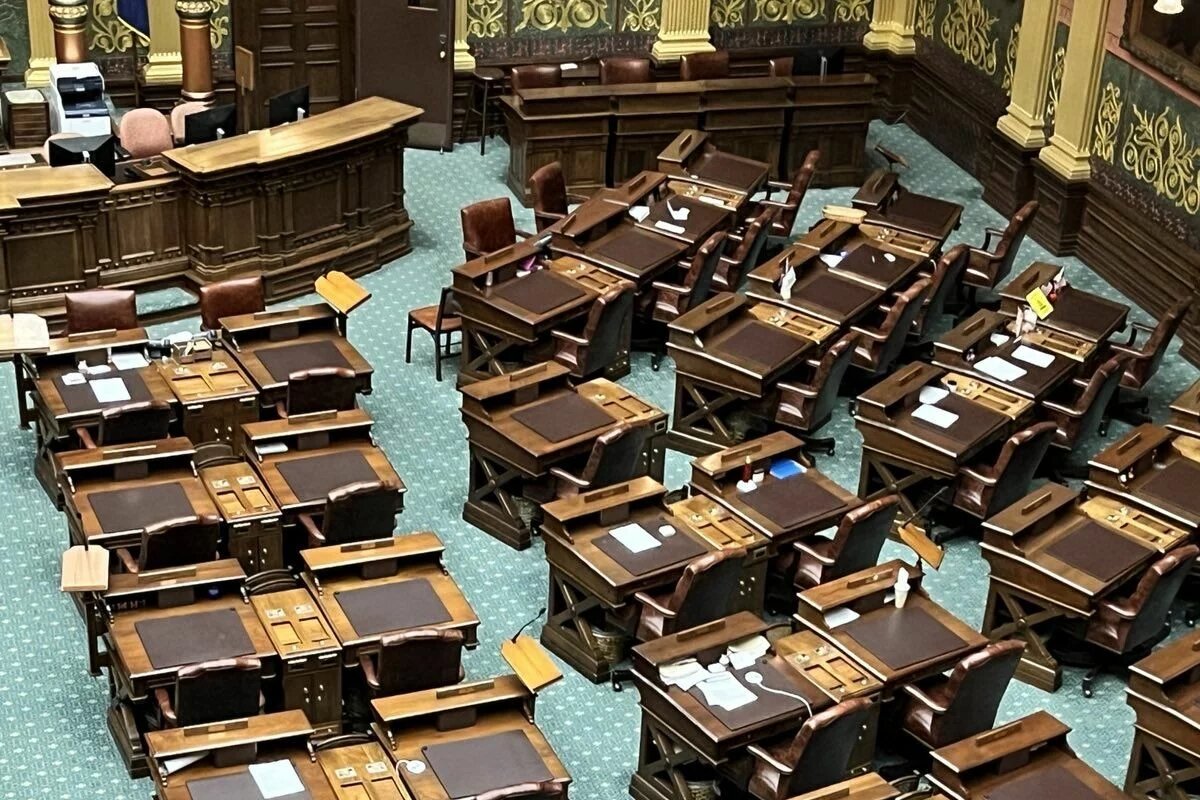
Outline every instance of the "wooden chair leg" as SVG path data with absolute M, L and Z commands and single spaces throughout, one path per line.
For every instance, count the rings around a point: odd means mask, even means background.
M 435 367 L 435 375 L 437 382 L 442 382 L 442 363 L 441 344 L 442 332 L 434 330 L 432 333 L 434 345 Z
M 410 317 L 407 324 L 406 341 L 406 348 L 405 363 L 411 363 L 411 335 L 414 328 L 414 323 L 411 317 Z

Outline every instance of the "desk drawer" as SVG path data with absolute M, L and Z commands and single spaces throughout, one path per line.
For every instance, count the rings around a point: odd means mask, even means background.
M 229 554 L 240 562 L 247 575 L 274 569 L 280 569 L 284 567 L 283 550 L 283 540 L 281 518 L 277 516 L 244 522 L 229 522 Z
M 225 442 L 231 444 L 235 450 L 240 449 L 241 424 L 258 421 L 258 399 L 254 397 L 222 399 L 184 405 L 182 413 L 182 425 L 184 434 L 195 444 L 214 442 Z
M 283 664 L 282 683 L 283 706 L 285 710 L 298 709 L 304 711 L 312 725 L 321 733 L 340 733 L 342 712 L 342 672 L 339 653 L 333 652 L 285 660 Z

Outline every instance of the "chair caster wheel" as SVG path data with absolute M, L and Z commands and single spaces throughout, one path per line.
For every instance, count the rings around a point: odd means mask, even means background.
M 652 371 L 657 372 L 660 370 L 660 362 L 653 360 L 652 359 L 651 366 Z
M 613 691 L 618 693 L 623 692 L 623 686 L 618 678 L 614 677 L 611 682 L 612 687 Z
M 1090 682 L 1084 681 L 1082 688 L 1082 693 L 1084 697 L 1089 699 L 1094 696 L 1094 690 Z

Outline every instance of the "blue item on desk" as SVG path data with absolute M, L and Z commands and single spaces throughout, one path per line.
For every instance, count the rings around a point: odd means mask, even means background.
M 771 476 L 777 479 L 783 479 L 797 475 L 804 474 L 808 469 L 794 459 L 787 458 L 773 461 L 769 470 Z

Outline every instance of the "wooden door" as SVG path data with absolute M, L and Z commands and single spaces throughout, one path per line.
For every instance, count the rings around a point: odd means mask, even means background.
M 235 73 L 238 89 L 239 126 L 243 130 L 265 127 L 267 120 L 267 104 L 270 97 L 306 85 L 310 88 L 310 110 L 314 115 L 354 100 L 352 45 L 353 22 L 351 4 L 342 0 L 238 0 L 232 4 L 234 17 Z
M 451 145 L 453 74 L 453 32 L 454 0 L 357 0 L 356 68 L 358 97 L 377 95 L 424 108 L 422 118 L 410 129 L 409 142 L 414 147 L 446 149 Z

